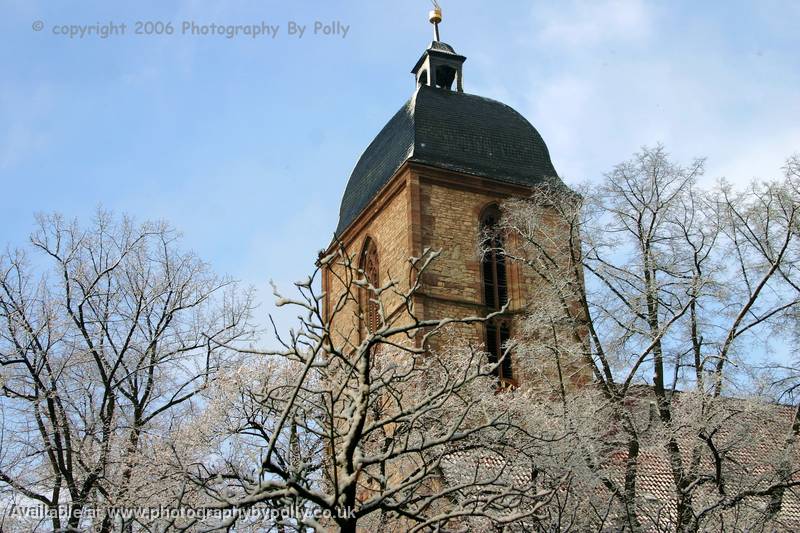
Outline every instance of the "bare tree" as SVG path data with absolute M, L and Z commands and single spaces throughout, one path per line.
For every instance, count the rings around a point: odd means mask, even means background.
M 485 527 L 536 522 L 538 511 L 551 493 L 537 490 L 530 470 L 508 459 L 518 430 L 510 410 L 495 401 L 497 382 L 493 372 L 502 361 L 488 365 L 484 352 L 461 341 L 458 328 L 473 327 L 494 316 L 422 321 L 415 314 L 413 302 L 423 274 L 438 253 L 426 251 L 422 257 L 410 259 L 411 287 L 403 288 L 395 279 L 374 287 L 342 247 L 320 260 L 319 269 L 329 268 L 347 290 L 324 306 L 326 296 L 315 290 L 314 276 L 299 285 L 300 298 L 278 300 L 301 311 L 299 329 L 279 338 L 281 350 L 251 352 L 258 377 L 237 369 L 218 397 L 229 406 L 210 405 L 211 419 L 224 420 L 224 424 L 204 422 L 195 426 L 209 428 L 202 440 L 213 441 L 213 427 L 227 430 L 216 437 L 219 454 L 197 466 L 195 480 L 217 499 L 219 508 L 236 508 L 241 513 L 214 526 L 247 525 L 246 510 L 300 509 L 288 520 L 259 521 L 258 528 L 335 528 L 343 532 L 401 525 L 412 532 L 468 524 Z M 363 293 L 378 306 L 378 322 L 373 330 L 363 329 L 360 342 L 352 343 L 335 331 L 338 317 L 365 312 Z M 438 337 L 445 348 L 430 350 L 430 340 Z M 399 310 L 384 305 L 388 300 L 399 302 Z
M 603 528 L 613 519 L 617 528 L 634 531 L 646 529 L 692 531 L 712 527 L 757 527 L 766 524 L 780 525 L 781 500 L 786 490 L 799 484 L 793 450 L 799 419 L 774 405 L 764 404 L 764 388 L 755 371 L 766 359 L 757 357 L 765 337 L 786 332 L 785 324 L 797 316 L 800 294 L 798 282 L 800 196 L 797 185 L 797 159 L 790 160 L 784 180 L 754 184 L 740 193 L 724 183 L 712 190 L 702 190 L 695 182 L 704 169 L 702 159 L 684 167 L 671 162 L 661 146 L 644 150 L 606 175 L 601 184 L 575 192 L 544 186 L 529 199 L 506 201 L 499 230 L 507 236 L 506 255 L 525 264 L 540 282 L 539 292 L 532 298 L 517 359 L 532 366 L 538 388 L 549 387 L 560 405 L 534 408 L 529 419 L 550 432 L 538 440 L 560 443 L 541 450 L 539 456 L 561 458 L 547 463 L 555 479 L 571 471 L 572 502 L 553 513 L 561 519 L 569 509 L 591 520 L 579 528 Z M 591 367 L 593 386 L 577 387 L 578 360 Z M 653 494 L 653 475 L 669 485 L 668 494 Z M 775 432 L 786 435 L 789 452 Z
M 602 183 L 576 193 L 550 184 L 537 189 L 531 198 L 506 201 L 496 239 L 480 236 L 478 247 L 504 243 L 502 253 L 534 279 L 524 319 L 498 362 L 466 340 L 498 315 L 430 319 L 417 316 L 415 302 L 436 251 L 409 260 L 407 282 L 390 279 L 377 287 L 339 244 L 290 299 L 277 295 L 279 305 L 299 310 L 299 327 L 281 335 L 273 325 L 277 349 L 242 348 L 250 335 L 251 298 L 191 254 L 178 252 L 175 232 L 163 224 L 136 224 L 100 213 L 88 229 L 54 216 L 41 218 L 31 242 L 35 255 L 12 251 L 0 257 L 0 384 L 1 388 L 0 483 L 5 503 L 72 507 L 67 517 L 54 513 L 45 526 L 58 530 L 273 530 L 403 528 L 412 531 L 450 529 L 681 531 L 798 528 L 784 510 L 797 502 L 800 404 L 778 405 L 800 389 L 800 364 L 785 356 L 779 365 L 757 354 L 796 345 L 800 307 L 800 160 L 789 159 L 783 180 L 753 184 L 743 192 L 723 183 L 709 190 L 697 186 L 704 162 L 676 165 L 660 147 L 644 150 L 609 173 Z M 118 511 L 157 506 L 208 511 L 207 517 L 145 516 Z M 517 388 L 498 387 L 497 371 L 513 350 Z M 343 290 L 320 293 L 316 284 L 323 271 Z M 79 516 L 92 509 L 102 511 L 98 518 Z
M 173 454 L 172 437 L 197 398 L 233 353 L 223 347 L 249 334 L 250 294 L 239 292 L 232 281 L 214 276 L 203 261 L 177 248 L 178 235 L 164 223 L 136 224 L 101 211 L 86 228 L 55 215 L 38 217 L 38 228 L 29 241 L 34 255 L 21 250 L 0 256 L 0 351 L 3 430 L 0 439 L 0 483 L 5 503 L 45 505 L 51 512 L 51 529 L 76 531 L 87 526 L 103 531 L 129 526 L 105 511 L 160 498 L 161 503 L 173 504 L 180 496 L 181 472 L 169 469 Z M 98 516 L 81 519 L 81 514 L 100 510 Z

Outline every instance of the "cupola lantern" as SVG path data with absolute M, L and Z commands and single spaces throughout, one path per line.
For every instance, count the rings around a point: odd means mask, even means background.
M 450 45 L 440 41 L 439 24 L 442 20 L 442 9 L 435 3 L 435 8 L 429 12 L 429 20 L 434 28 L 434 39 L 422 55 L 412 70 L 415 77 L 417 86 L 424 85 L 452 90 L 454 82 L 456 91 L 463 92 L 463 81 L 462 68 L 466 57 L 456 53 Z

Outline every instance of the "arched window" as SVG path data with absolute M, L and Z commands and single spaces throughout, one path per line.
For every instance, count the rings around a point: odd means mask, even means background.
M 380 286 L 379 271 L 379 267 L 377 247 L 372 239 L 367 239 L 363 249 L 360 261 L 360 267 L 369 283 L 376 288 Z M 361 296 L 361 300 L 360 305 L 363 318 L 363 327 L 366 332 L 375 332 L 380 326 L 379 306 L 376 300 L 376 294 L 366 288 L 360 290 Z
M 484 303 L 490 311 L 500 310 L 508 301 L 508 282 L 502 235 L 495 230 L 501 216 L 497 206 L 491 206 L 483 212 L 480 222 L 483 255 L 481 263 Z M 500 360 L 504 350 L 504 346 L 510 338 L 510 327 L 507 320 L 496 318 L 486 324 L 486 349 L 489 355 L 490 362 L 495 363 Z M 513 379 L 511 354 L 508 354 L 496 372 L 501 381 L 509 382 Z

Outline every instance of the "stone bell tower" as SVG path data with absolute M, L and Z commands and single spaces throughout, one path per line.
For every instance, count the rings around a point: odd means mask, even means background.
M 559 180 L 542 137 L 522 115 L 504 103 L 464 92 L 463 67 L 467 58 L 439 39 L 440 10 L 430 12 L 435 37 L 411 70 L 415 81 L 413 94 L 380 131 L 356 163 L 343 194 L 333 247 L 342 245 L 375 285 L 389 278 L 408 284 L 408 257 L 419 257 L 426 248 L 442 252 L 422 281 L 423 289 L 414 302 L 415 315 L 424 319 L 483 315 L 511 301 L 507 318 L 464 331 L 471 342 L 484 345 L 490 356 L 496 357 L 502 344 L 514 333 L 514 317 L 525 309 L 535 279 L 517 264 L 506 261 L 502 254 L 478 252 L 481 229 L 498 221 L 498 204 L 508 197 L 528 197 L 533 186 L 548 183 L 565 187 Z M 338 334 L 357 345 L 359 332 L 371 327 L 375 319 L 366 308 L 338 316 L 335 326 Z M 345 291 L 339 276 L 331 269 L 323 272 L 323 287 L 329 304 Z M 499 372 L 501 380 L 517 382 L 513 356 Z M 388 294 L 383 304 L 389 314 L 397 304 Z

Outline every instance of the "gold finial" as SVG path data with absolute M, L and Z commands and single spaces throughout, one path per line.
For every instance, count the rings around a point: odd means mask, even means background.
M 442 20 L 442 12 L 441 8 L 436 0 L 432 0 L 433 6 L 434 4 L 434 9 L 429 12 L 429 21 L 434 27 L 434 40 L 438 42 L 440 39 L 439 28 L 439 24 Z

